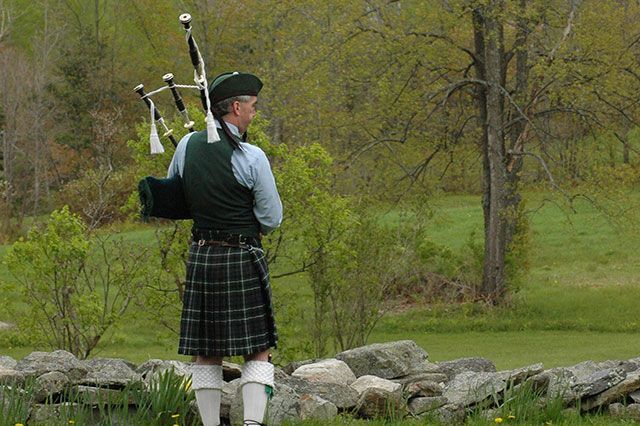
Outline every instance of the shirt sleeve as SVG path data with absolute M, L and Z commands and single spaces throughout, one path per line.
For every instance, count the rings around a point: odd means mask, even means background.
M 189 139 L 192 133 L 187 133 L 180 141 L 177 146 L 167 172 L 167 177 L 170 178 L 177 175 L 183 176 L 184 167 L 186 155 L 186 147 Z
M 268 160 L 265 154 L 260 149 L 260 153 L 251 168 L 251 176 L 253 180 L 253 193 L 255 201 L 254 209 L 254 213 L 261 226 L 262 233 L 265 234 L 271 232 L 280 226 L 282 219 L 282 204 L 277 189 L 274 177 Z

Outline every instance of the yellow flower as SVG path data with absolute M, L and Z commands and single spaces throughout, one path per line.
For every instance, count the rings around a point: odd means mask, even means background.
M 25 426 L 21 423 L 16 423 L 15 426 Z
M 68 423 L 71 424 L 75 424 L 75 421 L 73 420 L 69 420 Z
M 171 417 L 171 418 L 176 419 L 180 417 L 180 414 L 173 414 Z
M 494 422 L 497 423 L 502 423 L 503 421 L 504 420 L 500 417 L 498 417 L 494 419 Z
M 517 418 L 513 415 L 508 415 L 508 419 L 514 419 Z

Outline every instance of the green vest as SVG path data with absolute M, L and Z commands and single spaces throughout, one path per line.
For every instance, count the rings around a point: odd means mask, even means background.
M 241 185 L 234 176 L 231 163 L 233 148 L 228 137 L 223 131 L 219 131 L 221 141 L 213 143 L 207 143 L 207 134 L 205 130 L 193 134 L 187 142 L 183 178 L 185 197 L 194 221 L 194 227 L 202 229 L 211 229 L 236 234 L 258 237 L 260 230 L 260 225 L 253 212 L 254 199 L 251 190 Z

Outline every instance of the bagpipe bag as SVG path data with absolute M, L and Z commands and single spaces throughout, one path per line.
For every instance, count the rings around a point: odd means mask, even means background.
M 192 218 L 185 198 L 182 180 L 178 174 L 172 177 L 160 179 L 149 176 L 142 179 L 138 185 L 138 189 L 141 206 L 141 213 L 143 220 L 148 221 L 150 217 L 162 218 L 175 220 L 188 219 Z

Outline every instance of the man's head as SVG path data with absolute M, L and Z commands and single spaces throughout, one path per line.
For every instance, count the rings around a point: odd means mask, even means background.
M 213 106 L 213 113 L 218 117 L 224 117 L 225 120 L 237 126 L 241 134 L 244 133 L 256 114 L 257 96 L 262 87 L 262 83 L 259 78 L 251 74 L 234 72 L 235 73 L 223 73 L 215 78 L 209 87 L 209 94 L 211 102 Z

